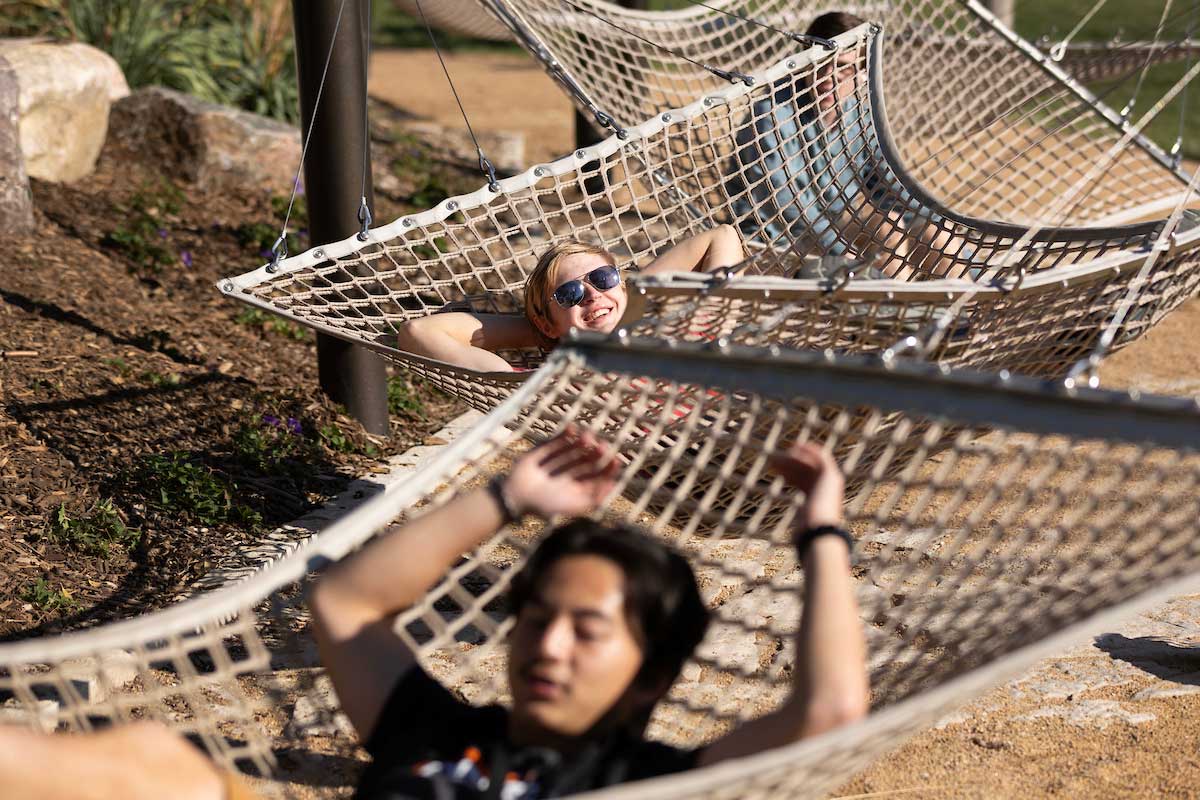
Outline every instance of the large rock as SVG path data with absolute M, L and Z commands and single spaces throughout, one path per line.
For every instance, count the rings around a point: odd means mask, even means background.
M 31 195 L 20 144 L 18 122 L 18 86 L 16 74 L 4 58 L 0 56 L 0 234 L 26 233 L 32 230 L 33 224 Z
M 500 177 L 515 175 L 527 169 L 525 157 L 525 135 L 518 131 L 476 131 L 480 146 Z M 448 127 L 436 122 L 415 120 L 403 122 L 402 127 L 426 140 L 444 148 L 454 157 L 473 164 L 477 162 L 477 153 L 469 133 L 465 130 Z
M 186 94 L 159 87 L 141 88 L 113 106 L 105 157 L 141 161 L 198 185 L 242 189 L 256 185 L 273 192 L 289 192 L 300 160 L 301 145 L 298 128 L 252 113 L 207 102 Z
M 73 181 L 87 176 L 93 169 L 105 139 L 112 102 L 128 94 L 129 88 L 119 67 L 109 55 L 95 48 L 79 43 L 60 44 L 24 39 L 0 40 L 0 56 L 8 61 L 16 76 L 19 89 L 19 120 L 20 142 L 28 175 L 50 181 Z

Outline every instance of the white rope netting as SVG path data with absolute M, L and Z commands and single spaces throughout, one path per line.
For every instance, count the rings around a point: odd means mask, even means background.
M 743 267 L 746 275 L 778 276 L 807 298 L 824 347 L 869 352 L 889 346 L 950 309 L 964 305 L 974 335 L 947 338 L 957 364 L 991 365 L 1002 348 L 1016 370 L 1057 376 L 1094 341 L 1097 325 L 1111 317 L 1141 263 L 1158 258 L 1117 343 L 1126 342 L 1194 292 L 1198 232 L 1189 214 L 1168 232 L 1163 221 L 1088 228 L 1055 226 L 1073 214 L 1075 194 L 1063 194 L 1036 225 L 972 217 L 944 205 L 907 171 L 893 145 L 881 88 L 884 62 L 880 32 L 865 26 L 837 38 L 837 51 L 816 46 L 787 57 L 755 76 L 752 85 L 727 86 L 684 108 L 667 111 L 602 143 L 480 190 L 368 232 L 220 282 L 222 292 L 319 330 L 375 349 L 483 409 L 492 408 L 520 379 L 520 375 L 475 373 L 398 350 L 396 328 L 409 320 L 452 309 L 519 314 L 526 276 L 548 244 L 572 237 L 603 245 L 624 265 L 639 265 L 684 238 L 725 222 L 741 228 L 750 257 Z M 820 76 L 837 62 L 852 88 L 835 123 L 816 118 L 816 111 L 833 89 L 814 90 Z M 1113 146 L 1087 170 L 1073 188 L 1082 192 L 1121 149 Z M 504 353 L 516 367 L 537 366 L 543 352 Z M 723 335 L 724 328 L 695 324 L 692 338 Z M 771 340 L 782 346 L 809 346 L 814 341 L 785 336 Z M 742 304 L 736 330 L 755 313 L 753 303 Z M 729 286 L 751 286 L 747 278 L 734 278 Z M 807 175 L 804 190 L 792 178 Z M 890 274 L 893 280 L 860 280 Z
M 897 2 L 840 4 L 835 7 L 884 26 L 888 36 L 887 103 L 895 112 L 890 122 L 898 150 L 914 176 L 946 204 L 967 215 L 1033 222 L 1052 200 L 1071 188 L 1090 164 L 1118 140 L 1130 124 L 1066 74 L 1048 56 L 1001 25 L 975 0 L 901 0 Z M 803 33 L 812 18 L 832 7 L 812 0 L 727 0 L 666 12 L 632 11 L 601 0 L 479 0 L 511 26 L 518 39 L 568 90 L 580 108 L 604 112 L 625 126 L 666 109 L 680 106 L 727 84 L 705 66 L 753 75 L 797 48 L 790 35 Z M 1138 215 L 1176 198 L 1186 177 L 1176 172 L 1171 159 L 1155 145 L 1142 138 L 1123 152 L 1105 176 L 1084 189 L 1069 217 L 1048 224 L 1096 224 Z
M 393 0 L 396 7 L 405 13 L 420 20 L 424 16 L 433 28 L 475 38 L 498 42 L 511 41 L 513 37 L 509 29 L 475 0 L 429 0 L 421 4 L 419 8 L 415 0 Z
M 788 542 L 790 523 L 801 502 L 766 472 L 766 460 L 797 437 L 830 445 L 849 478 L 847 517 L 858 542 L 853 575 L 868 640 L 873 713 L 861 723 L 794 746 L 644 785 L 615 788 L 606 797 L 816 797 L 907 733 L 1099 624 L 1174 590 L 1200 566 L 1195 526 L 1200 510 L 1200 409 L 1191 401 L 1148 400 L 1087 389 L 1067 395 L 1021 379 L 946 374 L 926 366 L 874 367 L 859 360 L 731 348 L 723 354 L 685 343 L 666 356 L 652 344 L 586 341 L 562 349 L 505 403 L 404 484 L 370 501 L 248 580 L 141 618 L 64 636 L 0 645 L 0 692 L 4 721 L 40 729 L 91 730 L 112 723 L 154 717 L 195 738 L 219 763 L 270 776 L 283 795 L 337 790 L 327 769 L 318 778 L 297 765 L 353 756 L 354 742 L 315 659 L 303 597 L 308 571 L 345 555 L 393 521 L 488 480 L 534 440 L 572 422 L 610 440 L 624 466 L 604 516 L 636 523 L 680 548 L 691 560 L 715 620 L 709 634 L 654 718 L 650 735 L 680 746 L 699 746 L 737 722 L 772 709 L 787 690 L 802 579 Z M 537 525 L 506 528 L 456 565 L 419 605 L 398 617 L 396 628 L 429 671 L 476 703 L 504 700 L 503 643 L 510 624 L 502 598 L 508 581 L 539 533 Z
M 1074 42 L 1065 46 L 1060 63 L 1079 82 L 1090 83 L 1117 79 L 1150 67 L 1193 59 L 1200 54 L 1200 42 L 1192 38 L 1181 41 Z M 1053 48 L 1050 42 L 1038 41 L 1039 47 L 1048 52 Z

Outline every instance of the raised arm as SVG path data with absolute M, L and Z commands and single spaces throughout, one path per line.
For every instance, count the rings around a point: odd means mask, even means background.
M 364 741 L 369 737 L 395 684 L 415 662 L 415 656 L 393 630 L 395 617 L 418 601 L 460 556 L 489 538 L 507 521 L 509 512 L 518 517 L 529 513 L 546 519 L 557 514 L 581 515 L 593 511 L 611 488 L 617 465 L 608 449 L 590 435 L 569 431 L 546 442 L 517 459 L 505 481 L 467 493 L 386 534 L 334 566 L 318 581 L 309 598 L 319 650 L 343 708 Z
M 436 313 L 403 323 L 397 330 L 397 345 L 400 349 L 470 369 L 489 372 L 512 371 L 512 366 L 493 351 L 501 349 L 534 346 L 537 341 L 533 327 L 523 316 L 503 314 L 476 314 L 465 312 Z
M 741 726 L 700 753 L 699 765 L 708 765 L 725 759 L 743 757 L 818 734 L 862 717 L 868 710 L 868 686 L 866 674 L 864 637 L 850 576 L 850 553 L 846 542 L 836 534 L 805 536 L 826 526 L 841 529 L 844 480 L 829 452 L 811 444 L 796 444 L 774 465 L 787 482 L 808 495 L 797 536 L 805 576 L 802 613 L 796 640 L 796 659 L 791 696 L 777 711 Z
M 641 272 L 649 274 L 667 272 L 709 271 L 722 267 L 732 267 L 743 261 L 745 257 L 739 233 L 732 225 L 723 224 L 683 240 L 649 263 Z

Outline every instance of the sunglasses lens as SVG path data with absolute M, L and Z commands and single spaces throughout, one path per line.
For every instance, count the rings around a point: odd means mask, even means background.
M 605 266 L 592 271 L 587 277 L 589 283 L 599 290 L 604 291 L 611 289 L 618 285 L 620 281 L 619 271 L 614 266 Z
M 585 290 L 582 281 L 578 280 L 572 280 L 559 286 L 554 292 L 553 297 L 558 304 L 565 308 L 569 308 L 579 304 L 583 299 L 585 295 Z

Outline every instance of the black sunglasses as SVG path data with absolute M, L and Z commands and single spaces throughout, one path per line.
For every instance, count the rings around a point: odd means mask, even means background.
M 616 266 L 606 265 L 589 272 L 581 278 L 568 281 L 557 287 L 553 293 L 552 297 L 562 308 L 571 308 L 582 302 L 586 294 L 584 281 L 599 291 L 607 291 L 617 286 L 620 282 L 620 273 Z

